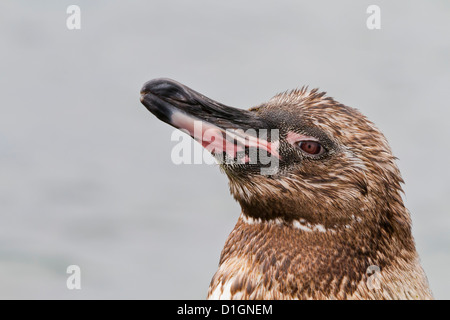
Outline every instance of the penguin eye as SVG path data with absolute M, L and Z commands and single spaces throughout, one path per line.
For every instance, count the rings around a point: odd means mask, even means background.
M 304 152 L 310 155 L 320 155 L 324 153 L 325 152 L 325 148 L 319 143 L 314 141 L 300 141 L 298 144 L 299 148 Z

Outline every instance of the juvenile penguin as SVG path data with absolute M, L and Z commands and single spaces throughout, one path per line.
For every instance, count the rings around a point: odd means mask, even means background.
M 146 83 L 141 90 L 141 101 L 149 111 L 161 120 L 179 129 L 183 129 L 213 154 L 228 177 L 231 194 L 240 204 L 242 211 L 235 227 L 227 239 L 220 258 L 219 267 L 211 282 L 208 293 L 208 299 L 433 299 L 426 276 L 420 264 L 411 230 L 410 216 L 401 197 L 403 180 L 384 135 L 359 111 L 341 104 L 316 89 L 301 88 L 276 95 L 267 102 L 247 110 L 229 107 L 210 99 L 175 81 L 168 79 L 155 79 Z

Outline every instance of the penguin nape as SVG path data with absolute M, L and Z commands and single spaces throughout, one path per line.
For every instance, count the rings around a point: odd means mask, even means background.
M 141 91 L 141 101 L 149 111 L 161 120 L 179 129 L 185 130 L 217 159 L 223 172 L 228 176 L 231 193 L 241 206 L 241 214 L 222 251 L 218 270 L 211 281 L 207 299 L 433 299 L 426 276 L 420 264 L 411 230 L 411 219 L 401 197 L 403 181 L 385 136 L 359 111 L 341 104 L 316 89 L 310 91 L 305 87 L 276 95 L 267 102 L 248 110 L 229 107 L 210 99 L 175 81 L 168 79 L 157 79 L 146 82 Z M 371 268 L 378 268 L 376 285 L 371 285 Z M 196 123 L 202 124 L 202 130 L 196 130 Z

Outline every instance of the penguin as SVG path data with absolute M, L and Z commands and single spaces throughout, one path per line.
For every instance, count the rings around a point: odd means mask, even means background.
M 300 88 L 277 94 L 267 102 L 246 110 L 230 107 L 215 101 L 171 79 L 162 78 L 149 81 L 141 88 L 141 103 L 158 119 L 189 134 L 215 157 L 222 171 L 227 175 L 231 194 L 241 207 L 241 214 L 222 251 L 218 269 L 211 281 L 207 296 L 208 299 L 424 299 L 434 299 L 425 274 L 421 266 L 411 229 L 411 217 L 402 200 L 402 178 L 387 140 L 377 127 L 356 109 L 344 105 L 316 89 Z

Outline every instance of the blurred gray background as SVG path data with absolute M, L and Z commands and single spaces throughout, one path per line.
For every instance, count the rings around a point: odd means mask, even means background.
M 450 2 L 443 0 L 425 1 L 116 1 L 4 1 L 0 8 L 0 298 L 89 298 L 203 299 L 217 266 L 221 249 L 239 214 L 239 207 L 229 195 L 226 177 L 214 165 L 172 165 L 170 154 L 175 143 L 170 140 L 172 128 L 156 119 L 139 103 L 139 90 L 145 81 L 158 77 L 173 78 L 214 99 L 233 106 L 246 108 L 259 104 L 281 91 L 305 85 L 322 89 L 342 103 L 359 109 L 378 125 L 389 140 L 405 180 L 406 204 L 412 215 L 414 234 L 423 265 L 436 298 L 450 298 L 450 206 L 449 93 L 450 75 Z M 82 273 L 82 290 L 66 289 L 66 267 L 72 264 L 80 265 Z M 66 27 L 66 9 L 71 3 L 81 6 L 81 30 L 70 31 Z M 381 30 L 368 30 L 366 9 L 371 3 L 381 6 Z

